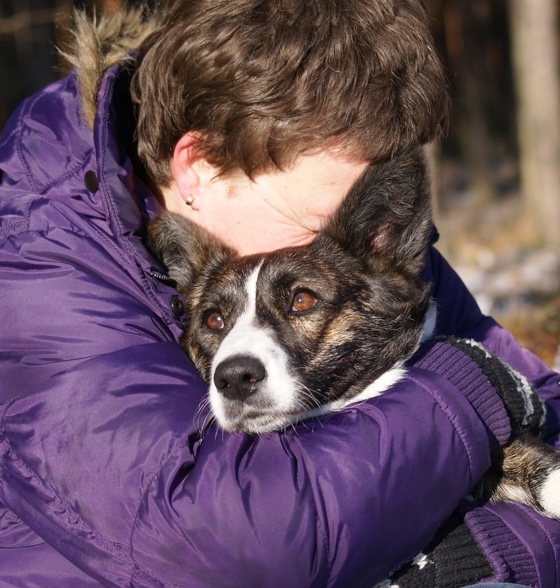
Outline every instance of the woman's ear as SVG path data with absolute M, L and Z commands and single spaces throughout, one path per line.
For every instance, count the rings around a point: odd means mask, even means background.
M 198 148 L 199 142 L 199 135 L 192 132 L 188 132 L 180 138 L 175 147 L 171 163 L 171 171 L 174 182 L 184 202 L 189 198 L 195 197 L 199 192 L 203 179 L 200 174 L 200 160 L 203 159 Z

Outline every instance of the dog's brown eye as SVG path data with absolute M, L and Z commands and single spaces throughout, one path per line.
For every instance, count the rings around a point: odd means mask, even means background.
M 298 291 L 293 297 L 290 310 L 293 312 L 303 312 L 311 309 L 318 303 L 318 299 L 315 295 L 308 291 Z
M 219 312 L 211 312 L 206 318 L 206 325 L 209 329 L 214 330 L 222 330 L 225 326 L 225 322 L 222 316 Z

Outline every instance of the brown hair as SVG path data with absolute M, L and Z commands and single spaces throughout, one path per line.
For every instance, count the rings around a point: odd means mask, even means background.
M 421 0 L 177 0 L 171 3 L 159 26 L 139 48 L 139 66 L 133 82 L 133 93 L 139 105 L 138 128 L 139 152 L 155 182 L 164 187 L 170 180 L 169 164 L 176 143 L 188 130 L 199 134 L 202 154 L 223 173 L 240 169 L 248 175 L 270 168 L 283 168 L 305 149 L 348 145 L 356 156 L 372 161 L 392 155 L 403 146 L 433 139 L 446 124 L 448 97 L 442 66 L 435 53 Z

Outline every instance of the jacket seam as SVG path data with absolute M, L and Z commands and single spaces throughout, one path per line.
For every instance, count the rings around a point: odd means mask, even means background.
M 22 117 L 20 117 L 17 122 L 16 126 L 15 127 L 6 137 L 3 141 L 0 141 L 0 149 L 2 149 L 10 140 L 10 139 L 16 135 L 20 136 L 22 127 L 23 126 Z
M 28 474 L 32 479 L 40 482 L 44 486 L 48 486 L 50 495 L 58 504 L 63 505 L 64 509 L 70 512 L 75 512 L 58 494 L 54 489 L 49 478 L 41 479 L 37 474 L 21 457 L 10 441 L 9 437 L 5 433 L 5 429 L 4 422 L 7 410 L 22 396 L 11 399 L 7 404 L 2 413 L 0 423 L 0 440 L 7 444 L 2 454 L 11 453 L 20 465 Z M 132 588 L 134 578 L 140 573 L 154 580 L 162 587 L 166 584 L 155 578 L 150 572 L 143 569 L 130 552 L 129 558 L 124 557 L 117 552 L 107 550 L 107 546 L 115 544 L 107 539 L 96 529 L 92 528 L 78 515 L 78 519 L 80 523 L 89 529 L 91 529 L 103 544 L 96 543 L 96 548 L 108 554 L 114 558 L 133 568 L 131 572 L 130 580 L 128 585 Z
M 469 449 L 468 450 L 469 445 L 465 440 L 465 434 L 448 413 L 448 409 L 438 396 L 433 394 L 431 390 L 427 387 L 423 381 L 417 378 L 414 374 L 408 373 L 407 377 L 414 382 L 429 394 L 437 403 L 440 409 L 457 433 L 463 447 L 468 460 L 470 477 L 472 477 L 472 471 L 473 465 Z M 471 407 L 473 406 L 469 403 L 468 403 Z
M 526 511 L 528 515 L 539 528 L 542 533 L 548 541 L 556 563 L 554 567 L 554 581 L 551 585 L 557 586 L 557 572 L 559 568 L 558 555 L 558 551 L 555 547 L 555 545 L 550 534 L 542 523 L 539 515 L 530 509 L 527 509 Z M 535 564 L 535 571 L 539 582 L 542 578 L 542 574 L 540 572 L 538 565 Z
M 18 131 L 20 131 L 16 145 L 16 151 L 21 164 L 25 172 L 28 181 L 31 187 L 36 192 L 40 192 L 35 183 L 30 170 L 26 162 L 22 151 L 23 139 L 21 131 L 24 126 L 24 119 L 39 100 L 43 97 L 43 93 L 39 93 L 27 103 L 25 110 L 22 112 L 20 120 L 21 126 Z
M 313 506 L 315 523 L 323 543 L 325 556 L 323 557 L 328 569 L 327 576 L 327 585 L 330 585 L 334 563 L 329 555 L 331 546 L 328 533 L 325 526 L 322 522 L 317 505 L 317 499 L 315 498 L 315 494 L 313 491 Z M 291 455 L 295 457 L 294 452 L 291 447 L 290 437 L 284 437 L 285 441 L 282 445 L 288 448 Z M 304 469 L 308 478 L 311 479 L 308 473 L 305 459 L 298 460 Z
M 146 482 L 142 491 L 138 504 L 132 525 L 129 541 L 129 551 L 131 559 L 140 571 L 152 577 L 153 577 L 152 572 L 144 572 L 142 566 L 139 565 L 134 554 L 134 538 L 139 526 L 140 515 L 140 511 L 150 490 L 153 481 L 160 477 L 162 471 L 169 462 L 173 456 L 180 453 L 179 447 L 176 447 L 172 450 L 171 450 L 163 461 L 159 470 L 152 475 Z M 130 578 L 130 585 L 131 587 L 135 576 L 137 575 L 135 571 Z M 160 579 L 155 579 L 163 585 L 165 585 L 164 581 Z
M 40 189 L 37 193 L 42 196 L 49 190 L 54 187 L 58 184 L 63 182 L 69 178 L 76 175 L 86 167 L 86 161 L 91 154 L 94 150 L 90 147 L 84 154 L 84 156 L 80 162 L 78 163 L 67 172 L 53 180 L 49 183 L 42 187 Z
M 127 243 L 127 247 L 122 246 L 126 239 L 113 234 L 112 238 L 93 224 L 89 224 L 88 229 L 95 232 L 95 236 L 102 243 L 105 248 L 109 249 L 119 257 L 130 271 L 139 276 L 145 293 L 150 292 L 148 296 L 151 302 L 157 306 L 157 308 L 165 310 L 156 295 L 152 295 L 152 287 L 148 282 L 137 260 L 135 255 L 131 255 L 127 248 L 131 245 Z M 75 222 L 71 215 L 67 214 L 65 205 L 59 206 L 57 202 L 51 202 L 61 214 L 71 222 L 73 226 L 87 236 L 87 232 Z M 167 323 L 171 324 L 167 316 L 163 316 Z
M 10 236 L 28 229 L 29 227 L 29 220 L 27 219 L 25 220 L 9 221 L 5 223 L 5 226 L 0 229 L 0 239 L 4 240 Z
M 29 115 L 29 111 L 41 100 L 44 94 L 39 94 L 29 100 L 26 105 L 20 116 L 16 126 L 4 141 L 0 142 L 0 149 L 6 145 L 12 137 L 17 136 L 16 147 L 16 152 L 30 186 L 30 190 L 40 195 L 44 195 L 45 192 L 70 177 L 74 175 L 85 166 L 85 161 L 93 151 L 91 147 L 87 150 L 84 157 L 80 163 L 76 164 L 68 171 L 52 180 L 48 183 L 44 185 L 38 185 L 35 181 L 23 154 L 22 149 L 24 141 L 22 137 L 22 131 L 26 125 L 25 120 Z

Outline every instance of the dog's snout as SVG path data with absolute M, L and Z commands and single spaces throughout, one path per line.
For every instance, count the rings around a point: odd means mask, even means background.
M 244 355 L 238 355 L 230 358 L 220 363 L 217 367 L 214 374 L 214 383 L 218 391 L 226 397 L 233 400 L 245 400 L 257 391 L 259 383 L 263 381 L 266 377 L 266 371 L 264 365 L 260 360 L 252 356 Z

